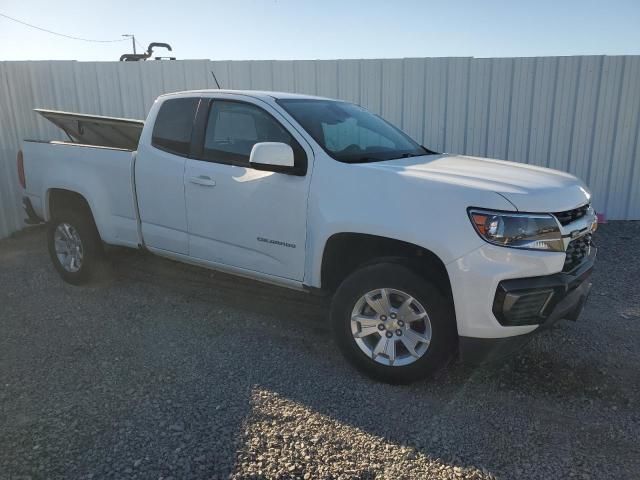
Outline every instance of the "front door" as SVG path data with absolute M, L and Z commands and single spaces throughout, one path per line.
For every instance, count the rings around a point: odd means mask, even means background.
M 202 142 L 196 158 L 188 159 L 185 172 L 185 193 L 188 223 L 190 256 L 212 262 L 289 279 L 301 281 L 304 274 L 307 202 L 310 175 L 305 173 L 307 164 L 312 158 L 310 148 L 298 133 L 285 127 L 286 121 L 276 110 L 258 100 L 239 101 L 216 97 L 210 104 Z M 267 141 L 288 143 L 295 150 L 296 174 L 253 169 L 249 163 L 249 156 L 254 143 Z

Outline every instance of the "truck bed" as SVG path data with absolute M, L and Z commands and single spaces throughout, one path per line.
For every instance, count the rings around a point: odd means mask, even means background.
M 70 141 L 53 141 L 25 140 L 23 147 L 24 168 L 26 181 L 25 192 L 36 214 L 45 220 L 49 219 L 49 194 L 55 189 L 68 190 L 84 196 L 92 210 L 98 229 L 103 240 L 111 244 L 137 247 L 139 241 L 133 179 L 133 162 L 138 143 L 144 124 L 142 120 L 128 119 L 42 109 L 34 110 L 65 132 Z
M 24 166 L 26 182 L 25 192 L 33 207 L 36 214 L 45 220 L 49 219 L 49 203 L 50 194 L 53 189 L 63 189 L 80 194 L 88 201 L 102 239 L 107 243 L 134 247 L 138 245 L 138 235 L 133 178 L 133 162 L 135 153 L 127 149 L 52 141 L 46 142 L 26 140 L 23 145 Z

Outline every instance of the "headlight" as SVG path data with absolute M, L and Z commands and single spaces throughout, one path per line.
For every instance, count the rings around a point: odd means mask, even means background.
M 540 214 L 524 214 L 501 212 L 477 209 L 469 209 L 469 216 L 476 231 L 487 242 L 497 245 L 515 248 L 554 251 L 565 251 L 558 222 L 552 215 Z

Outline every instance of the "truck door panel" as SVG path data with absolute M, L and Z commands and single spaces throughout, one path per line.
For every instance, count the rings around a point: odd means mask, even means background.
M 310 175 L 300 176 L 253 169 L 247 160 L 254 143 L 264 141 L 283 141 L 292 144 L 298 160 L 306 162 L 311 150 L 305 151 L 297 140 L 266 110 L 252 103 L 214 99 L 209 110 L 201 157 L 187 160 L 185 174 L 185 191 L 189 233 L 190 256 L 245 269 L 295 280 L 302 280 L 304 272 L 307 202 Z
M 136 161 L 135 172 L 135 183 L 143 237 L 147 246 L 181 254 L 188 254 L 188 244 L 187 221 L 184 191 L 184 174 L 187 157 L 189 153 L 193 123 L 199 99 L 191 97 L 170 99 L 163 102 L 155 120 L 151 142 L 141 142 Z

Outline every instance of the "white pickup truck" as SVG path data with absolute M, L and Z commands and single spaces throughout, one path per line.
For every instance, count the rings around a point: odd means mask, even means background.
M 50 257 L 63 279 L 76 285 L 88 281 L 100 263 L 104 244 L 144 249 L 172 259 L 301 290 L 332 293 L 331 321 L 339 347 L 350 361 L 371 376 L 389 382 L 410 382 L 434 372 L 460 351 L 462 357 L 475 361 L 498 356 L 520 345 L 532 333 L 563 318 L 576 319 L 589 292 L 589 279 L 596 253 L 590 237 L 598 225 L 587 186 L 567 173 L 517 163 L 433 152 L 365 108 L 346 102 L 296 94 L 249 91 L 201 90 L 163 95 L 156 100 L 145 122 L 43 110 L 37 111 L 65 131 L 70 141 L 26 141 L 18 157 L 18 169 L 30 222 L 47 221 Z

